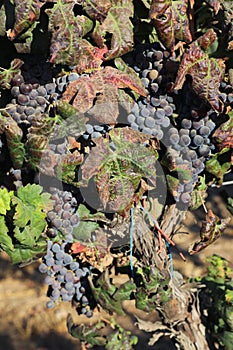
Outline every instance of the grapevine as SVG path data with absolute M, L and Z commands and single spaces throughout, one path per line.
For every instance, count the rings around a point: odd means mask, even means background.
M 136 309 L 148 314 L 158 311 L 158 321 L 150 324 L 137 317 L 139 330 L 152 333 L 148 345 L 160 346 L 162 340 L 177 349 L 231 349 L 232 329 L 231 273 L 222 257 L 213 257 L 208 260 L 215 268 L 214 272 L 209 266 L 208 276 L 188 281 L 178 272 L 172 260 L 175 252 L 184 261 L 204 251 L 224 234 L 224 230 L 230 226 L 231 217 L 222 217 L 205 204 L 211 188 L 232 184 L 228 177 L 232 171 L 233 105 L 232 50 L 233 37 L 232 10 L 228 0 L 136 1 L 129 0 L 85 1 L 16 0 L 0 6 L 2 21 L 0 25 L 0 42 L 7 42 L 9 53 L 0 55 L 0 251 L 6 253 L 13 263 L 22 266 L 36 262 L 47 289 L 47 308 L 57 310 L 62 303 L 70 304 L 80 318 L 86 315 L 86 324 L 80 324 L 67 312 L 67 330 L 74 338 L 78 338 L 82 348 L 103 346 L 107 349 L 138 349 L 141 341 L 132 332 L 122 327 L 116 318 L 127 314 L 125 303 L 133 301 Z M 200 236 L 186 252 L 175 241 L 175 234 L 185 220 L 187 212 L 203 209 L 205 217 L 201 224 Z M 232 198 L 227 194 L 228 211 L 232 214 Z M 213 283 L 223 269 L 220 286 Z M 211 299 L 219 305 L 216 311 L 211 309 Z M 116 282 L 119 274 L 124 281 Z

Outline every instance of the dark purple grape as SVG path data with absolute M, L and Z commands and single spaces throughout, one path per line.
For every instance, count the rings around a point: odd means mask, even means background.
M 20 74 L 16 74 L 12 80 L 13 85 L 16 86 L 20 86 L 24 81 L 24 79 L 22 75 Z
M 181 201 L 185 204 L 188 204 L 190 202 L 191 198 L 190 194 L 187 192 L 183 192 L 185 193 L 182 193 L 180 197 Z
M 46 101 L 47 102 L 45 98 L 42 96 L 38 96 L 36 99 L 36 100 L 38 104 L 38 105 L 42 106 L 46 105 Z
M 19 104 L 24 106 L 28 105 L 29 101 L 29 97 L 25 95 L 21 94 L 19 94 L 17 98 L 17 100 Z
M 12 96 L 17 97 L 20 93 L 19 86 L 13 86 L 11 90 L 11 92 Z
M 32 86 L 33 85 L 29 84 L 22 83 L 19 88 L 21 93 L 27 95 L 32 91 Z
M 181 126 L 185 129 L 190 129 L 192 127 L 192 123 L 191 120 L 187 119 L 183 119 L 181 123 Z
M 194 135 L 193 142 L 195 146 L 199 146 L 202 145 L 204 141 L 202 136 L 198 135 L 196 135 L 195 137 Z

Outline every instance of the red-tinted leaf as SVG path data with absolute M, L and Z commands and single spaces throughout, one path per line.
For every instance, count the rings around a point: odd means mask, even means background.
M 213 29 L 211 27 L 205 34 L 201 36 L 198 40 L 199 45 L 205 50 L 209 50 L 207 49 L 214 43 L 217 38 L 217 35 Z
M 96 147 L 92 149 L 90 153 L 81 168 L 82 174 L 80 184 L 84 186 L 88 185 L 89 180 L 94 176 L 96 185 L 101 200 L 104 207 L 111 211 L 115 211 L 123 215 L 129 209 L 132 204 L 140 199 L 145 191 L 149 188 L 142 180 L 144 178 L 154 187 L 156 184 L 156 167 L 155 169 L 156 156 L 153 149 L 147 148 L 143 145 L 145 140 L 148 140 L 148 136 L 127 127 L 114 129 L 109 132 L 109 138 L 96 140 Z M 112 143 L 115 145 L 112 150 Z
M 83 4 L 83 7 L 87 14 L 92 18 L 102 23 L 106 17 L 111 6 L 112 5 L 110 0 L 85 0 Z
M 169 0 L 153 0 L 150 10 L 150 17 L 153 21 L 155 27 L 159 37 L 161 41 L 165 46 L 165 47 L 171 51 L 175 50 L 174 49 L 175 43 L 175 39 L 181 40 L 187 43 L 192 42 L 192 37 L 189 26 L 189 20 L 187 14 L 188 0 L 175 1 Z
M 214 133 L 213 135 L 213 139 L 217 144 L 217 146 L 220 151 L 225 148 L 233 148 L 233 112 L 232 110 L 229 114 L 229 120 L 222 124 L 220 126 Z
M 142 84 L 137 81 L 134 81 L 134 77 L 111 67 L 105 67 L 105 68 L 92 74 L 88 77 L 81 77 L 77 80 L 69 84 L 62 97 L 63 101 L 72 102 L 73 106 L 82 113 L 86 113 L 101 124 L 115 124 L 119 113 L 119 104 L 130 104 L 127 100 L 127 95 L 119 94 L 118 88 L 129 88 L 145 97 L 146 92 Z
M 72 253 L 74 254 L 78 254 L 82 252 L 87 251 L 88 249 L 87 247 L 78 242 L 76 242 L 72 244 L 71 249 Z
M 134 14 L 134 9 L 132 0 L 111 0 L 111 7 L 108 12 L 107 16 L 100 25 L 98 22 L 94 31 L 92 34 L 93 39 L 96 41 L 97 45 L 102 46 L 105 42 L 105 37 L 111 34 L 110 48 L 108 52 L 104 57 L 108 60 L 117 57 L 121 56 L 131 50 L 133 46 L 133 26 L 130 19 Z
M 57 64 L 61 63 L 63 64 L 74 65 L 78 63 L 78 59 L 81 55 L 85 55 L 86 50 L 90 50 L 90 46 L 86 41 L 82 41 L 82 37 L 86 34 L 91 30 L 93 25 L 92 21 L 88 18 L 84 16 L 75 16 L 73 10 L 74 5 L 75 5 L 74 1 L 68 0 L 58 0 L 54 3 L 53 7 L 45 10 L 49 17 L 49 29 L 52 34 L 50 49 L 51 56 L 50 61 Z
M 208 210 L 207 214 L 206 215 L 206 220 L 202 222 L 202 225 L 200 233 L 200 240 L 194 243 L 194 245 L 190 251 L 188 252 L 192 255 L 202 250 L 211 244 L 218 239 L 221 235 L 227 224 L 230 220 L 230 218 L 222 219 L 221 219 L 215 215 L 212 211 L 213 210 Z
M 225 65 L 222 59 L 209 58 L 209 57 L 196 43 L 192 43 L 183 56 L 176 79 L 174 89 L 181 89 L 185 80 L 186 74 L 191 75 L 192 79 L 192 83 L 193 89 L 200 97 L 210 104 L 212 108 L 218 111 L 222 108 L 219 102 L 219 85 L 223 78 L 225 70 Z
M 84 72 L 89 73 L 99 69 L 104 59 L 104 56 L 108 50 L 106 46 L 104 44 L 103 48 L 100 48 L 92 46 L 89 42 L 83 39 L 80 42 L 79 53 L 76 58 L 76 65 L 75 70 L 80 74 Z
M 24 31 L 28 29 L 33 23 L 39 19 L 40 13 L 40 8 L 41 8 L 43 4 L 41 1 L 37 0 L 30 0 L 32 1 L 24 0 L 14 0 L 15 10 L 15 19 L 14 28 L 9 31 L 8 36 L 10 40 L 13 40 L 20 34 Z

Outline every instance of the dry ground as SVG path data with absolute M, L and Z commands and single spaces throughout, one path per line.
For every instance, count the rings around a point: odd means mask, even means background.
M 43 283 L 43 277 L 37 270 L 37 264 L 30 265 L 20 269 L 15 266 L 11 266 L 6 255 L 1 254 L 0 261 L 0 350 L 81 350 L 80 343 L 69 335 L 66 328 L 66 318 L 68 312 L 72 313 L 76 322 L 82 322 L 86 318 L 78 317 L 74 310 L 72 310 L 69 303 L 62 303 L 52 310 L 48 310 L 45 305 L 47 300 L 46 293 L 46 288 Z M 185 277 L 193 277 L 202 275 L 206 272 L 205 262 L 205 258 L 213 253 L 221 255 L 228 260 L 233 268 L 232 248 L 233 228 L 233 218 L 221 238 L 205 250 L 197 255 L 190 256 L 186 253 L 190 245 L 199 238 L 199 229 L 205 214 L 203 209 L 200 209 L 194 213 L 189 212 L 183 226 L 175 236 L 174 240 L 187 257 L 187 261 L 185 263 L 181 261 L 174 251 L 173 256 L 174 268 L 182 272 Z M 135 319 L 134 316 L 135 310 L 131 302 L 126 305 L 128 312 L 128 317 L 119 319 L 120 323 L 125 325 L 127 329 L 130 329 L 141 338 L 138 349 L 149 349 L 154 350 L 158 347 L 149 347 L 145 346 L 148 336 L 139 332 L 134 326 Z M 211 189 L 211 202 L 207 201 L 207 206 L 213 209 L 215 213 L 221 217 L 232 216 L 226 209 L 224 201 L 221 195 L 221 191 L 216 189 Z M 229 195 L 233 195 L 233 189 L 229 185 L 226 189 Z M 161 347 L 165 350 L 173 350 L 169 346 L 165 344 Z M 152 318 L 157 315 L 144 315 L 144 317 Z

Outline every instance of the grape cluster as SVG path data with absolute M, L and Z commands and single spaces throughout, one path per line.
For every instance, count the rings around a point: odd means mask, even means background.
M 13 78 L 12 83 L 11 94 L 13 98 L 9 104 L 5 107 L 7 112 L 9 113 L 18 124 L 23 123 L 27 124 L 31 124 L 33 118 L 38 117 L 43 113 L 49 109 L 49 105 L 56 100 L 62 96 L 62 94 L 70 82 L 78 79 L 79 75 L 74 73 L 60 77 L 49 82 L 44 85 L 40 85 L 39 83 L 26 83 L 23 75 L 19 73 Z
M 93 125 L 89 123 L 86 123 L 86 131 L 83 135 L 83 138 L 86 140 L 97 138 L 104 136 L 110 129 L 111 131 L 111 126 L 107 125 Z
M 179 94 L 172 94 L 168 92 L 172 78 L 172 73 L 176 72 L 176 63 L 169 57 L 169 53 L 161 48 L 158 44 L 152 45 L 143 45 L 140 51 L 131 57 L 131 62 L 128 62 L 138 74 L 148 92 L 147 97 L 140 98 L 134 105 L 130 113 L 127 117 L 127 121 L 132 128 L 156 137 L 166 148 L 167 156 L 171 159 L 174 164 L 174 168 L 179 168 L 184 169 L 190 172 L 191 176 L 190 180 L 184 179 L 179 174 L 179 183 L 174 199 L 182 204 L 189 205 L 191 198 L 191 194 L 198 179 L 198 176 L 204 169 L 205 160 L 209 157 L 214 147 L 211 143 L 211 134 L 215 127 L 215 123 L 210 119 L 213 112 L 207 104 L 200 99 L 188 86 L 185 86 Z M 174 126 L 172 118 L 174 111 L 179 115 L 176 119 L 177 127 Z
M 72 234 L 74 227 L 78 226 L 80 221 L 79 215 L 77 211 L 77 201 L 70 191 L 63 191 L 56 188 L 50 188 L 51 195 L 51 199 L 54 200 L 54 206 L 53 210 L 48 212 L 47 217 L 48 222 L 50 226 L 47 231 L 47 237 L 53 238 L 57 236 L 58 232 L 60 232 L 65 236 L 66 242 L 73 243 L 73 238 Z
M 82 266 L 80 262 L 74 260 L 73 256 L 69 252 L 69 244 L 66 242 L 53 242 L 49 240 L 47 244 L 47 251 L 43 258 L 43 262 L 39 266 L 39 271 L 47 275 L 45 278 L 45 282 L 48 286 L 48 295 L 50 299 L 47 304 L 48 309 L 54 307 L 55 303 L 60 300 L 69 302 L 74 301 L 77 306 L 78 304 L 77 310 L 88 317 L 92 317 L 93 313 L 89 304 L 89 301 L 87 296 L 85 284 L 87 277 L 91 275 L 91 267 Z
M 134 69 L 139 75 L 143 84 L 148 91 L 147 97 L 141 98 L 134 105 L 130 113 L 127 117 L 127 121 L 131 126 L 132 128 L 154 136 L 159 140 L 163 139 L 164 131 L 170 126 L 170 119 L 175 109 L 172 96 L 168 96 L 166 92 L 169 86 L 169 81 L 165 72 L 165 63 L 168 58 L 169 53 L 156 44 L 149 47 L 147 45 L 137 52 L 134 58 L 133 55 L 133 62 L 130 62 Z

